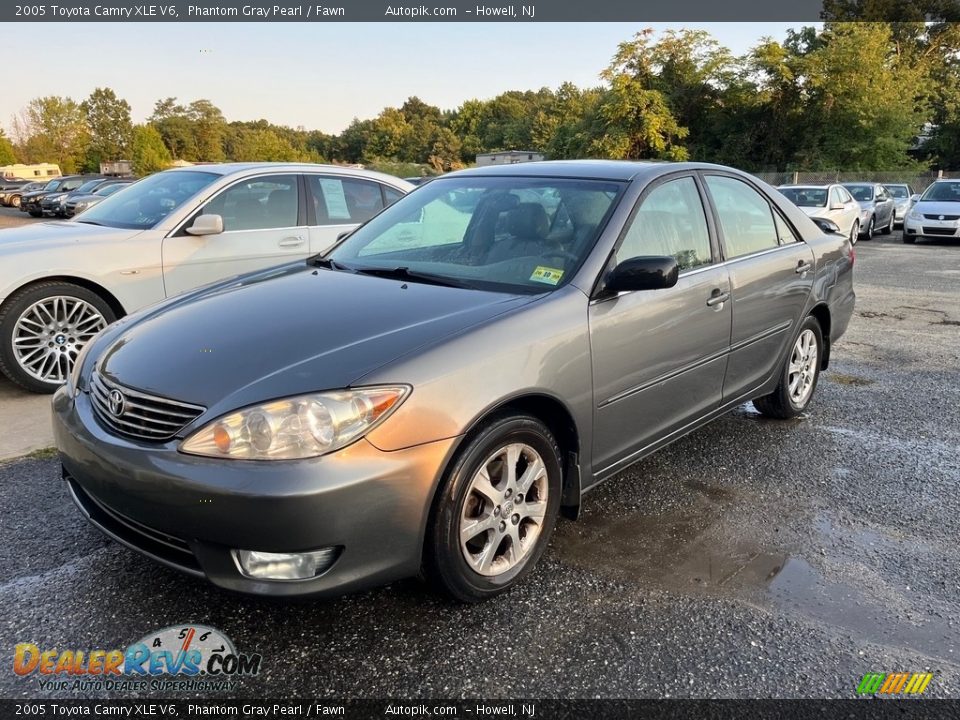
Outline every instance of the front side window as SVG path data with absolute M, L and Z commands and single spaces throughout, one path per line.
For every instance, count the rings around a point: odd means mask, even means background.
M 706 176 L 706 182 L 716 207 L 724 237 L 728 257 L 732 258 L 776 247 L 780 244 L 771 208 L 767 200 L 757 191 L 743 181 L 723 176 Z
M 114 194 L 83 213 L 76 222 L 112 227 L 143 230 L 153 227 L 188 200 L 222 175 L 210 172 L 174 170 L 155 174 L 129 186 L 128 192 Z
M 365 222 L 385 208 L 380 184 L 372 181 L 333 177 L 310 175 L 307 183 L 313 203 L 317 225 L 351 225 Z
M 691 176 L 663 183 L 652 190 L 642 203 L 631 223 L 621 245 L 616 252 L 616 262 L 620 263 L 630 258 L 645 256 L 670 256 L 676 258 L 681 271 L 709 264 L 712 258 L 705 213 L 695 181 Z
M 788 244 L 798 242 L 799 238 L 787 222 L 776 212 L 774 212 L 774 218 L 781 244 Z
M 297 225 L 298 209 L 297 175 L 277 175 L 273 176 L 251 178 L 231 186 L 219 194 L 204 207 L 203 214 L 217 214 L 223 217 L 224 232 L 293 227 Z
M 395 203 L 336 247 L 327 257 L 340 267 L 362 273 L 403 275 L 447 284 L 497 291 L 533 293 L 548 291 L 567 282 L 593 247 L 624 186 L 618 182 L 514 177 L 464 177 L 434 180 Z
M 831 204 L 843 204 L 845 201 L 841 192 L 841 188 L 833 188 L 831 192 Z

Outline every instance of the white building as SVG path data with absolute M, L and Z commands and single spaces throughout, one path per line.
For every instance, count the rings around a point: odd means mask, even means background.
M 510 150 L 501 152 L 478 154 L 476 157 L 476 165 L 480 167 L 494 165 L 500 165 L 539 161 L 543 161 L 546 157 L 541 153 L 523 150 Z

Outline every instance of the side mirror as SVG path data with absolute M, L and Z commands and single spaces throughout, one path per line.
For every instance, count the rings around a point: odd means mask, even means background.
M 678 282 L 679 267 L 675 258 L 667 256 L 652 256 L 631 258 L 622 262 L 609 272 L 605 280 L 604 289 L 609 293 L 616 293 L 630 291 L 663 289 L 673 287 Z
M 203 214 L 198 216 L 190 227 L 186 228 L 186 232 L 192 235 L 199 236 L 214 235 L 223 233 L 224 229 L 222 216 L 217 214 Z
M 920 200 L 920 194 L 912 194 L 910 198 L 910 204 L 914 204 Z

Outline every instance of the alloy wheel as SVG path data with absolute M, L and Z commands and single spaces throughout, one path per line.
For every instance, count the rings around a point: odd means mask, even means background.
M 812 330 L 806 328 L 798 338 L 794 346 L 788 370 L 788 388 L 791 400 L 795 406 L 802 407 L 810 396 L 816 376 L 818 357 L 819 355 L 816 336 Z
M 29 306 L 18 318 L 14 330 L 12 341 L 15 358 L 21 369 L 32 377 L 51 384 L 61 384 L 67 380 L 80 351 L 85 344 L 107 325 L 106 320 L 92 304 L 75 297 L 58 295 L 45 298 Z
M 463 505 L 460 521 L 459 534 L 462 553 L 470 567 L 479 574 L 490 577 L 507 572 L 522 562 L 535 546 L 545 521 L 549 488 L 547 470 L 543 459 L 535 449 L 524 443 L 511 443 L 500 448 L 487 457 L 471 480 Z

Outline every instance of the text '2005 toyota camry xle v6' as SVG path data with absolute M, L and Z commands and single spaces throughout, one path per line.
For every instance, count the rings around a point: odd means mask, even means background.
M 748 399 L 773 418 L 793 417 L 807 407 L 834 342 L 845 331 L 854 306 L 850 238 L 822 232 L 777 191 L 740 172 L 716 166 L 576 161 L 474 169 L 433 180 L 386 209 L 323 255 L 187 293 L 116 322 L 92 341 L 54 400 L 55 434 L 70 492 L 90 521 L 115 539 L 161 562 L 232 589 L 260 594 L 297 595 L 343 592 L 424 572 L 456 599 L 477 601 L 509 588 L 537 563 L 561 509 L 574 516 L 584 492 L 647 454 Z

